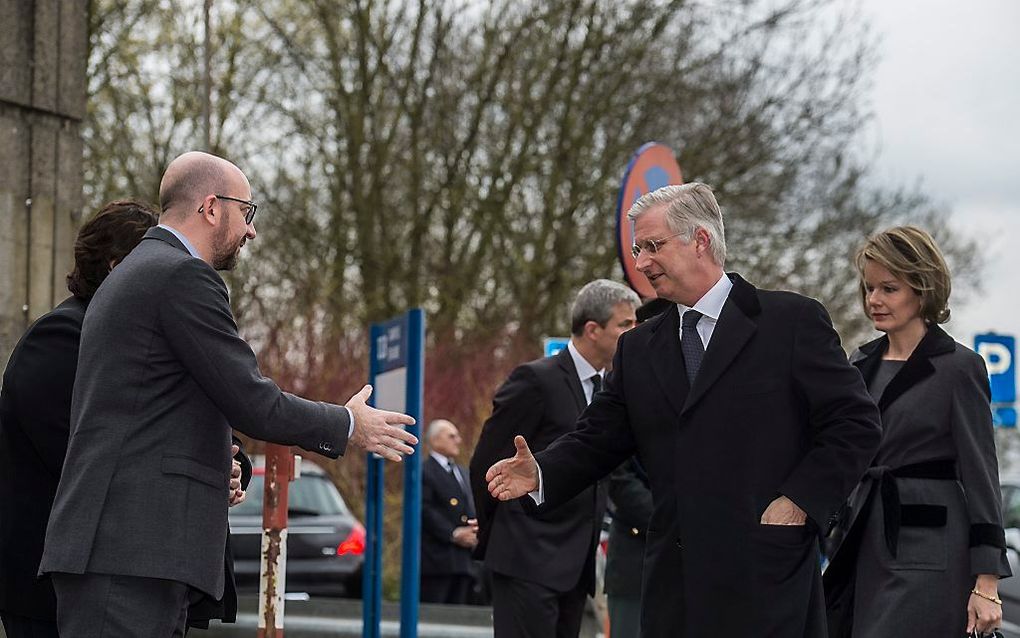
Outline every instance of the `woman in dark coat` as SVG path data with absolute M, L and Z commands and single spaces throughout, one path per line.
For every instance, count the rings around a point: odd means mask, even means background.
M 925 231 L 912 227 L 896 227 L 874 235 L 858 253 L 856 261 L 864 310 L 884 336 L 861 347 L 852 355 L 882 413 L 883 440 L 875 460 L 850 499 L 838 531 L 843 536 L 824 575 L 830 638 L 886 638 L 892 636 L 960 636 L 973 631 L 990 632 L 1001 624 L 1001 604 L 997 592 L 998 578 L 1011 575 L 1005 555 L 997 464 L 991 420 L 988 378 L 982 357 L 951 339 L 938 325 L 949 319 L 950 273 L 936 244 Z

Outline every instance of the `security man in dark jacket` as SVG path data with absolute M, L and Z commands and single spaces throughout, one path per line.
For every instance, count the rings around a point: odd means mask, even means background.
M 427 433 L 430 455 L 422 464 L 421 599 L 425 602 L 447 604 L 467 604 L 474 584 L 473 566 L 471 552 L 477 543 L 477 521 L 466 469 L 455 462 L 455 457 L 460 453 L 461 437 L 455 425 L 448 420 L 438 419 L 430 424 Z

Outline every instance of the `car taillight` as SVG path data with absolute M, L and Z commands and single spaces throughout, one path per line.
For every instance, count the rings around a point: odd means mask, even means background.
M 344 540 L 337 546 L 336 555 L 363 555 L 365 548 L 365 529 L 361 524 L 355 523 L 352 529 L 345 540 Z

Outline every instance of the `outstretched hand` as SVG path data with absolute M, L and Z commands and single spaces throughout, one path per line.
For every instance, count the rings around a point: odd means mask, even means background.
M 538 472 L 538 466 L 524 438 L 518 435 L 514 439 L 516 453 L 513 458 L 501 460 L 490 467 L 485 476 L 490 494 L 501 501 L 505 501 L 518 498 L 538 489 L 539 485 Z
M 411 446 L 417 444 L 418 439 L 404 429 L 402 425 L 413 425 L 416 421 L 410 416 L 405 414 L 376 409 L 366 404 L 373 390 L 372 385 L 366 385 L 345 404 L 354 416 L 355 425 L 349 443 L 368 452 L 377 454 L 388 460 L 397 462 L 401 461 L 403 455 L 411 455 L 414 451 Z

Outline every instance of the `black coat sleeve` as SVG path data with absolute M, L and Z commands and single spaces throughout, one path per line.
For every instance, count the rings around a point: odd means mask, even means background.
M 834 515 L 863 475 L 877 451 L 881 438 L 880 413 L 867 391 L 860 373 L 848 362 L 837 335 L 823 306 L 815 300 L 806 300 L 796 319 L 792 368 L 792 376 L 808 417 L 810 446 L 803 458 L 783 483 L 779 491 L 804 510 L 820 530 L 827 530 Z
M 607 375 L 602 391 L 595 394 L 591 403 L 580 416 L 576 430 L 560 437 L 546 449 L 535 455 L 543 476 L 544 500 L 541 510 L 554 508 L 568 501 L 585 489 L 595 484 L 636 452 L 635 443 L 628 419 L 623 378 L 627 363 L 625 352 L 629 334 L 624 334 L 620 339 L 614 359 L 612 371 Z M 530 510 L 530 497 L 524 497 L 526 507 Z

